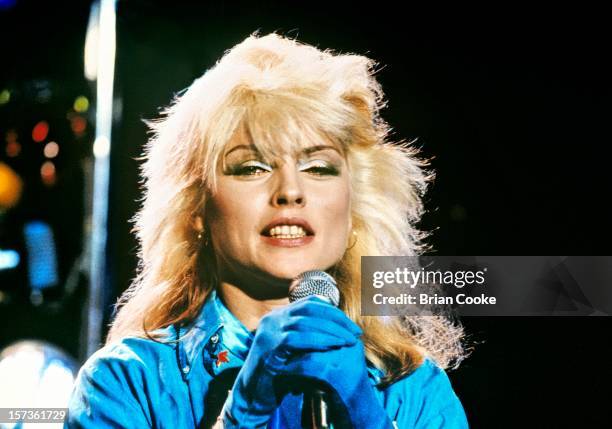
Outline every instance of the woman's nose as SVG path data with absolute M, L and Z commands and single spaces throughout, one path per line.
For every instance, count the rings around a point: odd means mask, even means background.
M 291 163 L 284 163 L 276 172 L 275 188 L 272 197 L 272 205 L 276 207 L 289 206 L 303 206 L 305 203 L 305 197 L 303 188 L 297 168 Z

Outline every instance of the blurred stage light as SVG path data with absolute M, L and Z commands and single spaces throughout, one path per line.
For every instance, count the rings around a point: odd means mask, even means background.
M 20 199 L 22 191 L 23 185 L 22 181 L 19 175 L 15 172 L 7 165 L 1 162 L 0 163 L 0 209 L 7 209 L 16 206 Z
M 70 117 L 71 127 L 72 131 L 78 136 L 82 135 L 85 131 L 87 127 L 87 121 L 82 116 L 78 115 L 73 115 Z
M 59 151 L 59 146 L 56 142 L 52 141 L 45 145 L 43 152 L 44 152 L 45 157 L 50 158 L 54 158 L 58 155 Z
M 84 53 L 84 66 L 86 79 L 93 81 L 97 80 L 98 62 L 99 25 L 100 15 L 100 4 L 97 2 L 93 2 L 91 8 L 87 29 Z
M 41 167 L 40 174 L 41 172 L 41 178 L 43 183 L 48 186 L 52 186 L 55 185 L 57 179 L 56 174 L 56 169 L 54 164 L 50 161 L 46 161 Z
M 81 113 L 86 112 L 89 108 L 89 100 L 84 96 L 81 96 L 77 97 L 74 103 L 73 107 L 75 111 Z
M 6 10 L 16 5 L 17 0 L 0 0 L 0 10 Z
M 32 81 L 32 90 L 34 91 L 36 103 L 37 102 L 42 104 L 47 103 L 51 100 L 53 93 L 52 89 L 52 85 L 50 81 L 42 79 Z
M 93 148 L 94 155 L 97 157 L 105 157 L 109 155 L 110 151 L 110 141 L 105 137 L 100 137 L 95 140 Z
M 21 152 L 21 145 L 17 142 L 9 142 L 6 146 L 5 150 L 8 157 L 17 157 Z
M 18 135 L 16 131 L 13 129 L 9 129 L 6 134 L 5 139 L 7 143 L 17 142 Z
M 9 249 L 4 250 L 0 248 L 0 271 L 4 270 L 13 269 L 19 265 L 20 259 L 19 253 L 17 251 Z
M 47 138 L 49 130 L 49 126 L 47 122 L 45 121 L 39 121 L 34 127 L 32 133 L 32 137 L 33 141 L 37 142 L 41 142 L 45 140 Z
M 0 403 L 3 407 L 20 409 L 25 408 L 67 408 L 73 384 L 78 370 L 77 362 L 66 353 L 52 344 L 40 341 L 20 341 L 5 348 L 0 354 Z M 0 427 L 12 428 L 16 426 L 25 428 L 56 427 L 62 427 L 61 423 L 50 426 L 43 424 L 23 424 L 19 423 L 1 426 Z
M 2 105 L 6 104 L 10 101 L 10 97 L 11 95 L 9 90 L 7 89 L 5 89 L 0 92 L 0 105 Z
M 59 283 L 56 248 L 52 230 L 50 226 L 44 222 L 40 221 L 32 221 L 25 224 L 24 229 L 24 235 L 27 253 L 28 265 L 28 276 L 33 295 L 42 295 L 42 290 L 55 286 Z

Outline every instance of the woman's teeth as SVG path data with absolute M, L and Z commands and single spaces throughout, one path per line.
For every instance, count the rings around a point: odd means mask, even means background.
M 303 237 L 307 235 L 305 231 L 301 226 L 291 225 L 281 225 L 283 226 L 278 226 L 271 228 L 269 233 L 271 237 L 280 238 L 298 238 Z

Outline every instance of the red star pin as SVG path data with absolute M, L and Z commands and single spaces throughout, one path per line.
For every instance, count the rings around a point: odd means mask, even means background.
M 219 352 L 217 356 L 216 365 L 218 368 L 222 363 L 226 363 L 229 362 L 228 351 L 226 350 L 222 350 L 224 351 Z

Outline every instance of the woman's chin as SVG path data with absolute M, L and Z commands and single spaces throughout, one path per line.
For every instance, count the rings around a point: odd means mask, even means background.
M 314 264 L 304 264 L 306 263 L 295 264 L 285 263 L 284 264 L 282 260 L 275 263 L 274 267 L 269 267 L 265 271 L 271 276 L 279 280 L 284 281 L 291 281 L 297 277 L 304 272 L 312 270 L 321 269 Z

